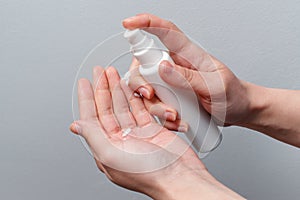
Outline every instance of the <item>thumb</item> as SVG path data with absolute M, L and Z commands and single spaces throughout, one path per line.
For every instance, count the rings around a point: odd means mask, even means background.
M 97 121 L 91 121 L 80 120 L 73 122 L 70 126 L 70 130 L 74 133 L 79 135 L 83 137 L 88 145 L 94 158 L 104 164 L 111 167 L 112 163 L 111 164 L 113 157 L 114 153 L 118 152 L 120 150 L 114 145 L 113 145 L 109 138 L 104 131 Z
M 159 70 L 160 77 L 167 83 L 173 86 L 180 88 L 193 90 L 200 93 L 206 91 L 207 87 L 204 80 L 199 71 L 182 67 L 182 66 L 177 65 L 165 60 L 160 63 Z
M 105 142 L 107 142 L 108 138 L 104 131 L 100 126 L 98 121 L 93 122 L 95 121 L 76 120 L 78 121 L 74 121 L 70 126 L 70 130 L 75 134 L 82 136 L 86 141 L 90 147 L 92 149 L 93 149 L 98 146 L 100 147 L 101 146 L 103 147 Z

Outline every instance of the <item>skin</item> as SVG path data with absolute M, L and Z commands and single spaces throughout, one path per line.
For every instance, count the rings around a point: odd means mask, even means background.
M 93 87 L 86 78 L 79 81 L 78 92 L 80 115 L 80 120 L 71 124 L 71 131 L 84 137 L 88 143 L 94 155 L 98 168 L 113 182 L 125 188 L 143 193 L 155 199 L 243 199 L 242 197 L 220 183 L 211 175 L 197 156 L 183 141 L 172 132 L 156 123 L 150 115 L 154 113 L 163 119 L 167 120 L 165 127 L 176 130 L 181 126 L 186 127 L 186 123 L 178 119 L 176 111 L 161 102 L 154 94 L 154 90 L 139 74 L 137 70 L 138 62 L 134 60 L 130 68 L 133 72 L 128 87 L 122 82 L 116 70 L 112 66 L 105 70 L 99 66 L 95 68 L 93 74 Z M 300 91 L 265 88 L 238 79 L 229 68 L 189 40 L 173 23 L 149 14 L 140 14 L 123 21 L 123 26 L 128 29 L 142 28 L 147 31 L 158 36 L 169 50 L 175 64 L 164 61 L 160 64 L 159 72 L 162 79 L 171 85 L 187 89 L 190 85 L 197 95 L 201 104 L 214 118 L 221 125 L 237 125 L 257 130 L 283 142 L 300 147 L 300 129 L 298 125 L 300 112 L 294 112 L 300 109 Z M 124 140 L 123 133 L 128 127 L 132 130 Z M 183 76 L 190 84 L 183 84 L 179 81 Z M 141 94 L 144 98 L 134 97 L 134 90 Z M 142 152 L 152 156 L 147 157 L 137 155 Z M 151 154 L 157 150 L 159 154 Z M 163 29 L 148 29 L 154 27 Z M 171 146 L 169 141 L 175 141 Z
M 239 79 L 234 74 L 227 66 L 190 41 L 175 24 L 171 22 L 150 14 L 140 14 L 123 20 L 123 26 L 127 29 L 133 29 L 140 28 L 157 36 L 169 50 L 172 58 L 175 64 L 164 61 L 160 64 L 159 72 L 161 77 L 165 82 L 177 87 L 185 87 L 178 79 L 178 75 L 184 77 L 198 96 L 201 104 L 215 119 L 221 125 L 226 126 L 233 125 L 245 127 L 256 130 L 283 142 L 300 148 L 300 128 L 298 125 L 300 116 L 300 112 L 294 112 L 300 110 L 300 91 L 268 88 L 256 85 Z M 140 75 L 136 75 L 130 80 L 137 90 L 139 85 L 149 89 L 149 95 L 143 95 L 146 98 L 154 96 L 154 91 L 151 87 Z M 286 103 L 287 98 L 290 101 Z
M 98 167 L 112 182 L 128 189 L 144 193 L 154 199 L 195 199 L 201 196 L 204 199 L 208 199 L 221 197 L 224 199 L 243 199 L 239 195 L 227 188 L 210 175 L 205 167 L 190 147 L 172 132 L 156 123 L 144 105 L 142 99 L 133 95 L 133 91 L 124 82 L 120 82 L 120 78 L 116 70 L 112 66 L 105 70 L 100 67 L 96 67 L 93 72 L 94 82 L 93 87 L 87 79 L 81 79 L 78 84 L 78 96 L 79 102 L 80 120 L 72 123 L 70 129 L 75 133 L 84 137 L 89 145 L 93 154 Z M 122 130 L 125 130 L 130 127 L 133 131 L 124 139 Z M 149 132 L 149 125 L 151 134 L 155 128 L 159 128 L 155 134 L 145 135 L 145 132 Z M 169 141 L 175 141 L 173 145 L 176 149 L 169 145 Z M 136 156 L 140 153 L 148 153 L 148 155 Z M 154 151 L 159 151 L 159 154 L 150 154 Z
M 139 65 L 140 65 L 138 61 L 134 58 L 133 58 L 132 62 L 129 68 L 129 70 L 131 75 L 129 81 L 129 86 L 135 91 L 146 97 L 142 99 L 145 106 L 149 113 L 156 116 L 161 119 L 164 123 L 164 127 L 170 130 L 173 130 L 183 132 L 187 132 L 188 128 L 188 123 L 183 121 L 184 120 L 179 119 L 177 112 L 175 109 L 161 102 L 157 96 L 155 94 L 154 90 L 151 86 L 151 85 L 146 82 L 140 74 L 138 70 Z

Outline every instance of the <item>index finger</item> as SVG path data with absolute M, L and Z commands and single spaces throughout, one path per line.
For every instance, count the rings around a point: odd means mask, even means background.
M 137 59 L 133 58 L 132 62 L 130 66 L 129 71 L 128 73 L 130 74 L 128 84 L 134 91 L 138 91 L 141 94 L 148 99 L 151 99 L 154 95 L 154 90 L 150 84 L 143 78 L 139 71 L 139 65 L 140 65 Z
M 170 21 L 163 19 L 151 14 L 140 14 L 135 16 L 128 18 L 123 21 L 123 26 L 127 29 L 143 29 L 148 32 L 157 36 L 161 41 L 168 49 L 170 51 L 170 55 L 175 62 L 175 63 L 187 68 L 192 68 L 197 69 L 201 71 L 208 71 L 212 66 L 211 58 L 209 54 L 204 50 L 200 47 L 192 42 L 175 24 Z
M 98 117 L 104 128 L 107 132 L 107 133 L 112 134 L 118 133 L 120 129 L 120 127 L 117 120 L 114 115 L 112 105 L 112 99 L 111 94 L 109 88 L 108 82 L 105 71 L 102 67 L 95 67 L 93 71 L 94 88 L 94 92 L 96 107 L 97 107 Z
M 123 21 L 123 26 L 127 29 L 131 29 L 129 30 L 140 28 L 147 28 L 151 27 L 155 29 L 147 29 L 147 31 L 159 37 L 159 38 L 166 46 L 170 51 L 175 51 L 175 52 L 181 49 L 190 43 L 190 41 L 177 26 L 173 23 L 167 20 L 162 19 L 154 15 L 150 14 L 141 14 L 128 18 Z M 177 35 L 179 32 L 181 36 L 180 40 L 175 40 L 177 42 L 174 42 L 174 35 L 169 34 L 173 32 L 177 32 Z
M 78 102 L 79 106 L 80 118 L 82 120 L 98 120 L 97 115 L 95 103 L 94 99 L 94 95 L 92 87 L 88 79 L 80 79 L 78 82 Z

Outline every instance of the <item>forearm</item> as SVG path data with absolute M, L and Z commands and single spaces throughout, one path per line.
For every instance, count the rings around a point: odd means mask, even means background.
M 248 96 L 249 96 L 251 104 L 251 111 L 247 120 L 240 125 L 263 133 L 283 142 L 293 145 L 300 148 L 300 91 L 291 90 L 277 89 L 267 88 L 247 83 Z

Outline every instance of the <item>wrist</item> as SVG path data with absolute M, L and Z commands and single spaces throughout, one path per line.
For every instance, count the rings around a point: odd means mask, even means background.
M 243 82 L 244 86 L 246 89 L 246 99 L 248 100 L 247 117 L 243 119 L 240 123 L 235 125 L 244 127 L 251 128 L 257 124 L 262 124 L 261 119 L 265 118 L 264 116 L 266 115 L 267 111 L 270 106 L 270 102 L 268 96 L 268 89 L 264 87 L 253 84 L 248 82 Z
M 188 172 L 183 175 L 182 175 L 174 177 L 168 180 L 166 180 L 162 182 L 158 185 L 159 187 L 160 195 L 162 195 L 156 199 L 158 200 L 162 199 L 175 200 L 187 199 L 186 200 L 192 199 L 196 199 L 196 197 L 203 199 L 206 195 L 204 191 L 203 192 L 206 183 L 207 184 L 203 176 L 198 173 L 194 172 Z
M 247 82 L 247 93 L 249 101 L 249 108 L 248 117 L 243 122 L 237 125 L 258 131 L 283 142 L 290 144 L 297 147 L 300 147 L 300 129 L 298 125 L 299 121 L 299 112 L 294 112 L 299 109 L 300 92 L 296 91 L 281 89 L 276 89 L 263 87 L 255 85 Z
M 228 188 L 223 185 L 219 182 L 205 169 L 198 170 L 190 169 L 185 167 L 180 169 L 178 173 L 172 171 L 172 176 L 170 172 L 169 175 L 159 179 L 152 190 L 153 191 L 147 194 L 155 200 L 179 200 L 186 199 L 184 200 L 205 199 L 243 199 L 243 198 Z

